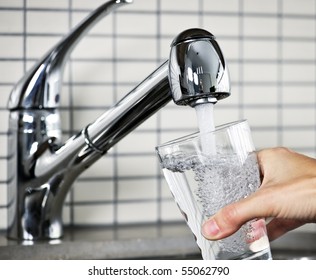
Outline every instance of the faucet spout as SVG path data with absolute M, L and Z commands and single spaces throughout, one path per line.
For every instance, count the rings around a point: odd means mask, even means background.
M 73 173 L 72 180 L 75 180 L 78 175 L 103 155 L 120 140 L 165 105 L 171 100 L 170 88 L 168 80 L 168 61 L 166 61 L 116 104 L 93 122 L 89 124 L 78 134 L 69 139 L 57 150 L 52 149 L 52 146 L 43 153 L 36 159 L 36 163 L 34 167 L 34 176 L 41 177 L 60 168 L 60 172 L 64 172 L 67 174 Z
M 165 105 L 173 98 L 176 104 L 194 106 L 200 103 L 216 101 L 229 95 L 230 86 L 226 63 L 220 49 L 212 35 L 202 29 L 191 29 L 181 33 L 173 43 L 169 61 L 165 62 L 109 110 L 64 143 L 61 140 L 60 118 L 58 109 L 63 67 L 71 51 L 80 38 L 102 17 L 123 4 L 133 2 L 130 0 L 110 0 L 92 13 L 88 18 L 54 48 L 19 81 L 12 91 L 8 106 L 10 113 L 9 120 L 8 149 L 9 153 L 8 166 L 9 187 L 8 192 L 8 238 L 23 240 L 60 239 L 63 234 L 62 209 L 67 194 L 73 183 L 79 175 L 101 157 L 120 140 Z

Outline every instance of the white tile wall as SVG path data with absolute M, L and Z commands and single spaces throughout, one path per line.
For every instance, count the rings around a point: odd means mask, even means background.
M 61 114 L 64 140 L 92 121 L 141 81 L 168 57 L 170 43 L 177 34 L 186 28 L 202 27 L 216 35 L 229 64 L 232 83 L 232 96 L 218 103 L 215 108 L 215 122 L 219 124 L 243 118 L 249 119 L 257 148 L 283 145 L 312 156 L 316 156 L 316 101 L 315 97 L 316 79 L 315 65 L 316 53 L 316 0 L 195 0 L 135 0 L 133 5 L 126 6 L 99 22 L 74 50 L 65 70 Z M 82 174 L 74 184 L 64 206 L 64 224 L 93 225 L 106 225 L 114 223 L 136 223 L 177 220 L 182 218 L 172 199 L 157 162 L 154 147 L 160 143 L 192 132 L 197 129 L 195 112 L 189 108 L 180 108 L 171 103 L 124 139 L 104 157 Z M 63 0 L 51 1 L 29 0 L 0 0 L 0 117 L 2 121 L 0 127 L 0 229 L 7 228 L 7 150 L 6 146 L 8 126 L 6 105 L 10 90 L 27 69 L 94 8 L 101 4 L 103 0 Z M 309 226 L 308 230 L 315 230 L 314 226 Z

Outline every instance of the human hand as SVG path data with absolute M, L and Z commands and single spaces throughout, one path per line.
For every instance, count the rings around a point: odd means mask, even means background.
M 316 222 L 316 160 L 285 148 L 272 148 L 263 150 L 258 152 L 258 161 L 263 179 L 261 187 L 255 193 L 240 201 L 229 205 L 223 208 L 205 222 L 202 228 L 202 233 L 207 239 L 214 240 L 221 239 L 234 233 L 246 222 L 256 218 L 268 218 L 272 220 L 266 225 L 270 242 L 287 232 L 309 222 Z

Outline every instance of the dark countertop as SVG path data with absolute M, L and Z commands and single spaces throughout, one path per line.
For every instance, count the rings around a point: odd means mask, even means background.
M 84 259 L 197 259 L 201 258 L 199 251 L 193 236 L 186 225 L 182 223 L 174 224 L 152 224 L 114 227 L 88 227 L 84 228 L 78 227 L 66 227 L 63 239 L 50 241 L 37 242 L 33 244 L 29 242 L 20 243 L 6 238 L 3 231 L 0 237 L 0 259 L 4 260 L 15 259 L 21 260 L 26 259 L 34 260 L 45 259 L 71 259 L 75 260 Z M 274 259 L 301 259 L 303 258 L 316 259 L 316 233 L 300 232 L 293 232 L 271 243 L 272 253 Z
M 33 243 L 29 242 L 20 243 L 16 241 L 7 239 L 3 231 L 0 237 L 0 259 L 86 259 L 130 259 L 170 257 L 192 255 L 190 254 L 198 255 L 199 251 L 192 235 L 187 226 L 181 223 L 177 224 L 152 224 L 114 227 L 66 227 L 64 237 L 60 240 L 45 241 Z

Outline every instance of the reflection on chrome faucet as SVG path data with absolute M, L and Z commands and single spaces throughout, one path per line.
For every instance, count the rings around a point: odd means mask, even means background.
M 173 42 L 169 62 L 165 62 L 109 110 L 64 143 L 62 143 L 59 110 L 60 92 L 64 66 L 72 50 L 78 42 L 96 22 L 115 9 L 127 3 L 132 3 L 132 0 L 111 0 L 95 10 L 67 36 L 59 43 L 22 78 L 13 89 L 8 104 L 10 112 L 9 127 L 9 175 L 9 192 L 8 237 L 13 239 L 28 240 L 53 239 L 61 238 L 63 234 L 62 211 L 64 200 L 73 182 L 82 172 L 96 161 L 121 139 L 166 104 L 173 98 L 176 104 L 194 106 L 199 103 L 210 102 L 214 103 L 230 94 L 230 87 L 227 67 L 220 49 L 212 34 L 202 29 L 189 29 L 178 35 Z

